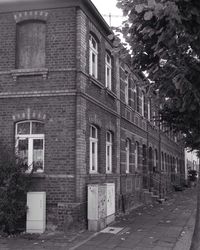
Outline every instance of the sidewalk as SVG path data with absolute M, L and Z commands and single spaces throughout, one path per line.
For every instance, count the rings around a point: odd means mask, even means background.
M 189 189 L 182 192 L 177 192 L 167 201 L 163 204 L 149 205 L 150 206 L 141 207 L 122 217 L 118 217 L 112 227 L 108 227 L 104 232 L 93 233 L 88 231 L 72 232 L 66 235 L 62 234 L 53 235 L 47 235 L 43 237 L 33 239 L 31 238 L 0 238 L 0 250 L 52 250 L 107 250 L 111 249 L 118 250 L 147 250 L 151 249 L 158 250 L 167 250 L 171 249 L 176 250 L 189 250 L 190 242 L 194 225 L 194 218 L 196 202 L 196 189 Z
M 147 250 L 151 249 L 158 250 L 168 250 L 172 249 L 177 250 L 188 250 L 190 245 L 194 224 L 195 209 L 196 203 L 196 190 L 190 189 L 183 192 L 176 192 L 171 199 L 163 204 L 152 206 L 147 206 L 136 210 L 122 218 L 118 219 L 109 233 L 100 233 L 82 245 L 70 249 L 73 250 L 105 250 L 109 249 L 122 250 Z M 114 235 L 116 227 L 123 229 Z

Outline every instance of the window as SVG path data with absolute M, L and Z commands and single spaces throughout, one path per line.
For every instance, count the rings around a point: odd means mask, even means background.
M 27 164 L 29 173 L 33 168 L 36 172 L 43 172 L 44 170 L 44 124 L 40 122 L 36 121 L 26 121 L 24 122 L 20 122 L 16 124 L 16 146 L 17 156 L 21 159 L 22 159 L 24 164 Z
M 142 105 L 142 115 L 144 118 L 145 114 L 145 95 L 143 91 L 142 92 L 142 99 L 141 97 Z
M 140 111 L 140 107 L 139 94 L 139 89 L 140 88 L 136 87 L 136 109 L 138 113 Z
M 111 132 L 107 132 L 106 135 L 106 171 L 107 173 L 111 173 L 112 171 L 112 134 Z
M 150 122 L 151 118 L 151 102 L 149 98 L 148 101 L 148 105 L 147 103 L 148 109 L 148 119 Z
M 154 152 L 154 168 L 152 169 L 157 170 L 158 162 L 158 156 L 157 149 L 155 149 Z
M 45 66 L 45 56 L 46 30 L 46 26 L 45 22 L 36 20 L 32 20 L 30 21 L 26 21 L 22 22 L 17 25 L 17 59 L 16 64 L 17 68 L 22 69 L 24 69 L 41 68 Z
M 125 149 L 126 153 L 126 173 L 129 173 L 130 171 L 130 140 L 128 139 L 126 139 L 126 145 Z
M 163 172 L 164 168 L 164 153 L 162 151 L 161 156 L 161 169 Z
M 157 112 L 153 111 L 153 123 L 155 127 L 156 125 L 156 113 Z
M 91 126 L 90 129 L 90 173 L 97 173 L 98 163 L 98 130 L 95 126 Z
M 111 56 L 107 53 L 106 52 L 105 63 L 105 75 L 106 87 L 111 90 L 112 90 L 112 61 Z
M 128 104 L 129 104 L 129 77 L 128 72 L 126 72 L 125 79 L 125 103 Z
M 98 77 L 98 44 L 95 38 L 91 35 L 89 37 L 89 74 L 95 78 L 97 79 Z
M 137 141 L 135 144 L 135 170 L 138 170 L 139 164 L 139 144 Z

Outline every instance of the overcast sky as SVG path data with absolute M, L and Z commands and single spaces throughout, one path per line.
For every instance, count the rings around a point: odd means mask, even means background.
M 122 20 L 122 11 L 118 8 L 116 6 L 117 0 L 92 0 L 92 1 L 96 7 L 102 15 L 104 18 L 108 23 L 110 26 L 110 20 L 112 26 L 121 26 Z M 111 21 L 110 18 L 108 17 L 110 13 L 111 14 Z

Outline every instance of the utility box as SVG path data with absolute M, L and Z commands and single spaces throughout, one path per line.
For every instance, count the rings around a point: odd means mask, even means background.
M 106 223 L 107 225 L 114 221 L 115 219 L 115 184 L 113 183 L 107 183 L 105 184 L 106 186 L 106 196 L 107 200 L 106 205 Z
M 40 234 L 44 232 L 46 227 L 46 192 L 28 192 L 27 195 L 27 213 L 26 228 L 26 232 L 29 233 L 40 233 Z
M 106 186 L 104 185 L 94 184 L 90 184 L 92 185 L 88 185 L 88 230 L 91 231 L 98 231 L 104 228 L 105 228 L 106 224 L 106 195 L 105 197 L 106 191 Z
M 108 183 L 104 184 L 92 184 L 88 185 L 88 230 L 91 231 L 98 231 L 103 229 L 115 219 L 115 184 L 113 183 Z

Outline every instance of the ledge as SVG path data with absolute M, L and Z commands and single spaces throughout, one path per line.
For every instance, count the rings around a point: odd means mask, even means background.
M 91 76 L 89 76 L 90 81 L 100 88 L 103 89 L 106 87 L 99 81 L 93 77 Z
M 35 68 L 33 69 L 19 69 L 11 70 L 10 72 L 12 76 L 14 81 L 18 80 L 17 79 L 17 77 L 24 76 L 31 76 L 42 75 L 43 79 L 45 80 L 47 79 L 48 69 L 46 68 Z
M 42 179 L 46 178 L 46 174 L 42 172 L 38 172 L 32 173 L 32 174 L 27 172 L 26 174 L 25 172 L 25 176 L 32 178 L 44 178 Z
M 106 93 L 115 99 L 117 99 L 117 97 L 114 92 L 107 88 L 106 89 Z

